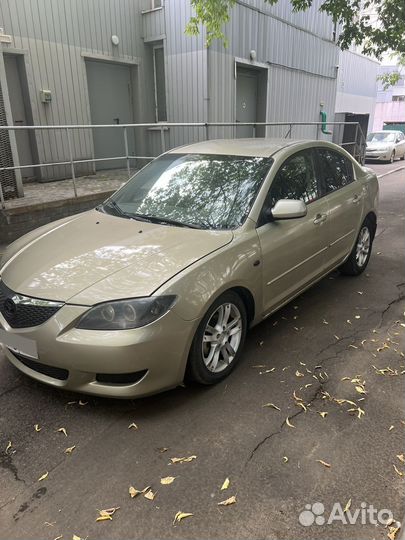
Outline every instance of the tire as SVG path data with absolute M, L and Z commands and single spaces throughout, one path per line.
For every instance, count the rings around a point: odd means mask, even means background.
M 400 160 L 404 161 L 405 159 L 405 152 L 400 159 Z
M 354 246 L 347 260 L 341 265 L 339 269 L 342 274 L 354 276 L 360 275 L 366 268 L 370 258 L 372 249 L 372 244 L 375 232 L 373 222 L 367 217 L 362 224 Z M 367 252 L 363 251 L 367 248 Z
M 185 379 L 199 384 L 210 385 L 217 383 L 227 377 L 239 361 L 245 340 L 248 322 L 246 308 L 239 295 L 232 291 L 227 291 L 214 301 L 202 319 L 196 331 L 190 350 Z M 226 319 L 221 326 L 227 322 L 231 325 L 231 334 L 216 331 L 222 320 Z M 210 341 L 203 341 L 207 337 Z
M 395 151 L 392 151 L 389 161 L 389 163 L 394 163 L 395 157 Z

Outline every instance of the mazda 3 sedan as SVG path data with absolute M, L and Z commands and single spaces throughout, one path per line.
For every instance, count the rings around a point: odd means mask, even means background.
M 359 275 L 368 264 L 377 223 L 378 183 L 374 172 L 361 166 L 343 149 L 329 142 L 267 139 L 210 140 L 172 150 L 152 161 L 98 208 L 51 223 L 20 238 L 7 248 L 0 265 L 0 338 L 6 357 L 20 370 L 35 379 L 57 387 L 90 394 L 126 398 L 143 396 L 180 385 L 185 380 L 209 385 L 225 378 L 240 360 L 247 331 L 337 267 L 345 274 Z

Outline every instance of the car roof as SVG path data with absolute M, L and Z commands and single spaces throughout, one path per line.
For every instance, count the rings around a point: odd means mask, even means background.
M 204 141 L 175 148 L 169 151 L 169 153 L 188 153 L 207 154 L 228 155 L 256 157 L 269 157 L 280 150 L 289 147 L 302 144 L 301 143 L 320 142 L 307 140 L 276 138 L 242 138 L 238 139 L 221 139 Z

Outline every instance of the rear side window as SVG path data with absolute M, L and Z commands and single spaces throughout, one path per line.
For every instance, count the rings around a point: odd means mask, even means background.
M 317 199 L 319 195 L 318 192 L 317 180 L 314 169 L 312 152 L 305 150 L 294 155 L 286 160 L 277 173 L 270 188 L 269 194 L 267 198 L 271 209 L 279 199 L 295 199 L 302 200 L 307 204 Z
M 326 194 L 333 192 L 351 183 L 354 179 L 353 170 L 353 166 L 350 160 L 341 154 L 332 150 L 325 148 L 318 148 L 316 151 L 318 157 L 320 173 L 320 177 Z

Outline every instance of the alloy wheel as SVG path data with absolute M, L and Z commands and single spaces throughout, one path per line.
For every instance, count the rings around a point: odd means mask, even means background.
M 219 373 L 228 367 L 234 359 L 241 343 L 243 325 L 241 313 L 236 305 L 228 302 L 220 305 L 211 315 L 206 325 L 203 336 L 202 345 L 202 356 L 206 367 L 213 373 Z
M 356 252 L 356 262 L 359 267 L 362 267 L 365 263 L 367 259 L 370 249 L 370 243 L 371 238 L 369 229 L 365 226 L 361 230 L 357 241 Z

